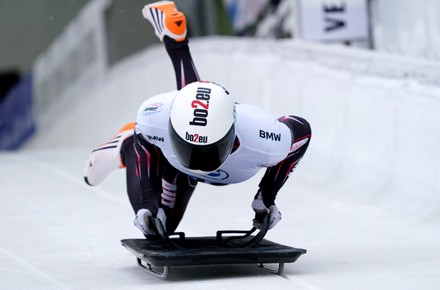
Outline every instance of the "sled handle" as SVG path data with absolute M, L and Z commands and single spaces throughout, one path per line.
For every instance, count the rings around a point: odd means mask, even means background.
M 230 230 L 218 231 L 216 237 L 218 243 L 228 243 L 234 246 L 242 247 L 246 248 L 253 247 L 257 246 L 263 239 L 267 232 L 269 228 L 269 221 L 270 217 L 267 213 L 263 219 L 263 223 L 261 229 L 260 227 L 259 233 L 254 236 L 250 235 L 257 230 L 254 226 L 250 231 L 236 231 Z M 223 239 L 223 234 L 239 234 L 244 232 L 244 235 L 240 236 L 230 236 Z
M 250 235 L 256 231 L 255 227 L 247 231 L 233 230 L 229 230 L 217 231 L 216 240 L 218 244 L 228 244 L 234 247 L 248 248 L 257 246 L 264 238 L 269 228 L 269 221 L 270 217 L 267 213 L 264 217 L 262 226 L 259 230 L 258 234 L 254 236 Z M 170 239 L 160 219 L 154 217 L 150 217 L 151 221 L 156 231 L 162 240 L 173 246 L 174 248 L 179 249 L 184 249 L 184 247 L 180 246 Z M 235 236 L 223 237 L 224 234 L 245 234 L 240 236 Z M 178 233 L 181 240 L 185 240 L 184 233 Z
M 153 217 L 150 218 L 150 219 L 156 231 L 162 240 L 168 243 L 177 249 L 182 249 L 184 248 L 180 246 L 172 241 L 166 231 L 165 228 L 160 219 Z M 185 239 L 184 233 L 175 233 L 179 235 L 180 239 Z

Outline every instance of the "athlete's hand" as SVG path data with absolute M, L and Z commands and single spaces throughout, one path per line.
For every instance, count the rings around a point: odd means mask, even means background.
M 264 204 L 261 192 L 260 191 L 255 199 L 254 199 L 252 203 L 252 207 L 255 212 L 255 217 L 253 220 L 253 226 L 258 229 L 261 229 L 263 223 L 263 219 L 266 214 L 269 214 L 269 229 L 271 229 L 280 221 L 282 217 L 281 213 L 276 205 L 274 204 L 268 207 Z
M 152 235 L 156 234 L 154 230 L 152 229 L 152 225 L 150 219 L 152 215 L 151 211 L 147 209 L 139 209 L 137 213 L 134 220 L 134 225 L 145 235 Z
M 140 209 L 137 213 L 134 220 L 134 225 L 145 235 L 155 235 L 156 233 L 150 220 L 152 216 L 152 214 L 150 210 L 146 209 Z M 159 220 L 160 219 L 164 227 L 166 228 L 166 221 L 167 219 L 164 210 L 160 207 L 156 216 Z

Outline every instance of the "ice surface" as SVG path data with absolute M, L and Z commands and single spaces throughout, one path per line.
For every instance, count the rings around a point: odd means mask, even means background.
M 125 191 L 124 170 L 112 173 L 99 187 L 90 188 L 82 180 L 83 165 L 91 149 L 113 135 L 122 124 L 133 119 L 138 106 L 147 96 L 174 88 L 174 77 L 169 60 L 161 47 L 151 49 L 129 59 L 112 70 L 99 86 L 87 89 L 79 97 L 59 103 L 40 121 L 45 125 L 35 140 L 24 151 L 0 154 L 0 229 L 0 289 L 190 289 L 436 289 L 440 283 L 439 182 L 439 116 L 438 88 L 413 83 L 394 77 L 376 76 L 326 65 L 319 48 L 293 44 L 226 39 L 193 40 L 191 48 L 200 74 L 223 84 L 243 102 L 252 102 L 268 108 L 276 115 L 291 113 L 304 116 L 311 122 L 314 134 L 309 152 L 280 193 L 277 202 L 284 219 L 265 237 L 274 241 L 309 250 L 296 263 L 286 265 L 284 276 L 276 276 L 254 266 L 196 267 L 171 269 L 170 281 L 163 281 L 147 275 L 136 266 L 135 257 L 120 245 L 120 239 L 143 237 L 132 224 L 133 216 Z M 179 229 L 190 236 L 214 234 L 217 229 L 249 229 L 253 215 L 250 205 L 261 174 L 245 183 L 222 187 L 199 185 Z M 356 53 L 337 49 L 329 56 L 347 66 L 344 55 L 349 54 L 352 64 L 356 63 Z

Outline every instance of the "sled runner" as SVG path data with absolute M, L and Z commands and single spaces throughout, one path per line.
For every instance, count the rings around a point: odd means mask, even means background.
M 209 265 L 232 264 L 258 264 L 268 270 L 277 274 L 282 274 L 284 267 L 284 263 L 294 263 L 301 255 L 306 253 L 306 249 L 295 248 L 272 242 L 264 238 L 269 226 L 269 217 L 266 215 L 262 228 L 257 234 L 253 235 L 256 230 L 255 227 L 248 231 L 231 230 L 217 231 L 216 236 L 200 237 L 186 237 L 183 232 L 176 233 L 170 236 L 166 232 L 160 220 L 156 218 L 152 218 L 152 222 L 156 230 L 158 235 L 151 239 L 127 239 L 121 240 L 122 245 L 135 255 L 139 267 L 148 273 L 166 280 L 171 267 L 180 266 Z M 271 270 L 265 267 L 264 264 L 278 264 L 278 270 Z

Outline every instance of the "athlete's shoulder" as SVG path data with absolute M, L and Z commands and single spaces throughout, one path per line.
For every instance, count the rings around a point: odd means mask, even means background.
M 142 134 L 144 138 L 154 144 L 163 142 L 167 136 L 169 113 L 174 98 L 178 91 L 173 91 L 161 94 L 152 97 L 143 102 L 139 108 L 137 113 L 135 130 L 137 134 Z
M 144 101 L 141 105 L 138 110 L 137 117 L 139 118 L 145 116 L 149 116 L 155 113 L 160 112 L 163 108 L 167 106 L 171 106 L 172 102 L 173 102 L 174 98 L 178 91 L 174 90 L 176 91 L 171 91 L 169 92 L 156 95 Z
M 260 107 L 248 104 L 238 104 L 236 107 L 236 127 L 237 135 L 240 141 L 240 146 L 243 146 L 247 150 L 260 156 L 264 161 L 262 165 L 270 165 L 278 162 L 285 158 L 289 151 L 292 139 L 291 131 L 284 124 L 280 123 L 274 115 Z
M 243 136 L 247 136 L 251 138 L 261 138 L 261 135 L 270 135 L 271 132 L 273 137 L 262 139 L 270 139 L 274 141 L 278 141 L 282 139 L 280 135 L 289 132 L 288 128 L 283 124 L 280 123 L 278 119 L 273 114 L 266 110 L 260 107 L 254 105 L 246 104 L 237 104 L 236 109 L 236 125 L 238 129 Z M 290 133 L 286 137 L 290 143 L 291 140 Z M 266 132 L 270 134 L 264 134 L 261 132 Z
M 237 121 L 253 119 L 257 119 L 260 117 L 268 118 L 273 120 L 274 116 L 267 111 L 262 108 L 255 105 L 249 104 L 244 104 L 238 103 L 235 108 L 236 112 Z

